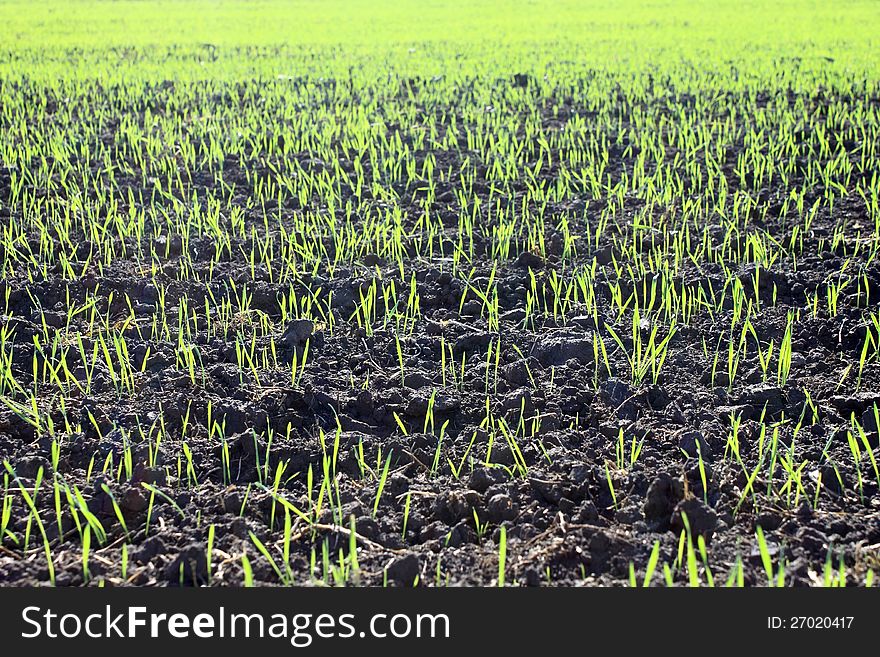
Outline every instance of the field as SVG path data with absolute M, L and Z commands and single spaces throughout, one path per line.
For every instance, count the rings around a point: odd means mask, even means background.
M 480 0 L 275 2 L 49 0 L 0 6 L 0 586 L 367 585 L 872 586 L 880 564 L 880 6 L 870 1 L 641 2 Z

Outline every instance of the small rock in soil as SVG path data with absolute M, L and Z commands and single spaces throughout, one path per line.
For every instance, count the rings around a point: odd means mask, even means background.
M 521 576 L 520 581 L 522 585 L 530 587 L 536 587 L 541 585 L 542 581 L 540 572 L 533 565 L 526 568 Z
M 542 500 L 553 505 L 557 505 L 563 494 L 563 489 L 562 482 L 541 480 L 532 477 L 529 482 L 538 499 Z
M 476 534 L 470 525 L 467 520 L 462 520 L 453 527 L 448 533 L 443 540 L 445 547 L 456 547 L 470 543 L 476 542 Z
M 636 506 L 628 506 L 617 511 L 615 515 L 615 521 L 627 525 L 631 525 L 642 519 L 642 511 Z
M 810 473 L 810 479 L 816 483 L 821 475 L 821 483 L 823 490 L 827 491 L 837 496 L 843 495 L 847 487 L 847 478 L 845 474 L 831 464 L 827 463 Z
M 170 583 L 180 583 L 185 586 L 207 582 L 207 561 L 205 548 L 197 544 L 192 544 L 184 548 L 180 552 L 166 567 L 163 572 L 165 579 Z
M 663 473 L 656 477 L 649 487 L 646 495 L 646 499 L 643 509 L 644 516 L 649 525 L 659 530 L 666 530 L 669 526 L 671 515 L 676 505 L 682 498 L 684 494 L 683 485 L 681 481 L 674 479 L 668 474 Z
M 809 526 L 804 526 L 797 533 L 797 537 L 802 547 L 809 553 L 819 556 L 826 556 L 828 548 L 828 540 L 827 536 L 817 529 Z
M 693 536 L 701 535 L 708 541 L 712 537 L 717 525 L 717 514 L 701 500 L 692 497 L 681 501 L 676 506 L 670 520 L 670 527 L 676 535 L 686 528 L 682 516 L 686 516 Z
M 576 522 L 584 524 L 591 524 L 596 522 L 599 518 L 598 510 L 595 504 L 591 501 L 588 500 L 583 502 L 577 514 Z
M 454 350 L 457 355 L 463 352 L 469 353 L 473 351 L 485 350 L 491 340 L 497 336 L 486 332 L 477 332 L 464 335 L 455 340 Z
M 356 530 L 358 534 L 368 539 L 373 540 L 377 539 L 380 534 L 380 528 L 376 520 L 368 516 L 364 516 L 356 519 Z
M 529 366 L 527 366 L 527 362 L 523 360 L 518 361 L 507 365 L 501 368 L 501 375 L 504 380 L 513 385 L 521 386 L 530 383 L 529 370 Z
M 474 469 L 471 473 L 468 480 L 468 487 L 480 493 L 484 493 L 488 488 L 499 481 L 499 476 L 496 469 L 490 468 L 480 467 Z
M 413 586 L 414 582 L 420 571 L 420 564 L 418 555 L 410 553 L 395 559 L 387 566 L 386 570 L 389 580 L 400 586 Z
M 141 512 L 147 508 L 147 502 L 141 491 L 134 487 L 128 489 L 123 497 L 121 504 L 122 508 L 133 513 Z
M 760 527 L 765 531 L 773 531 L 779 528 L 782 522 L 782 516 L 778 513 L 770 511 L 759 514 L 755 521 L 755 525 Z
M 705 459 L 711 458 L 711 450 L 705 438 L 701 432 L 696 430 L 688 430 L 681 434 L 678 441 L 678 445 L 690 458 L 697 458 L 700 456 Z
M 592 341 L 586 338 L 568 335 L 555 335 L 551 334 L 540 339 L 536 351 L 539 362 L 546 366 L 559 366 L 573 359 L 584 362 L 592 358 Z
M 634 391 L 629 385 L 618 379 L 610 378 L 601 385 L 601 395 L 609 405 L 616 408 L 632 397 Z
M 650 407 L 655 410 L 663 410 L 671 401 L 671 399 L 664 389 L 658 385 L 651 384 L 647 388 L 645 393 L 647 401 Z
M 315 326 L 313 321 L 309 319 L 296 319 L 289 322 L 282 336 L 282 340 L 288 347 L 295 347 L 304 344 L 306 340 L 312 336 L 314 332 Z
M 41 468 L 43 469 L 44 475 L 50 470 L 50 462 L 44 457 L 33 455 L 26 455 L 21 458 L 15 463 L 14 470 L 17 476 L 28 479 L 34 479 Z
M 748 421 L 756 418 L 757 414 L 755 408 L 747 404 L 739 404 L 741 405 L 718 406 L 716 409 L 716 415 L 723 421 L 729 421 L 731 416 L 737 417 L 742 421 Z
M 849 418 L 853 412 L 858 416 L 869 411 L 873 416 L 873 405 L 876 404 L 880 405 L 880 393 L 867 391 L 858 393 L 848 396 L 835 396 L 831 397 L 830 402 L 839 413 L 845 418 Z
M 434 508 L 434 512 L 437 519 L 447 524 L 452 524 L 463 518 L 467 518 L 471 515 L 473 507 L 471 502 L 465 494 L 457 491 L 450 491 L 438 495 L 435 499 Z
M 540 256 L 528 251 L 523 251 L 517 258 L 515 263 L 517 267 L 524 268 L 538 269 L 544 266 L 544 261 Z
M 419 541 L 423 543 L 430 541 L 439 539 L 447 534 L 449 530 L 447 525 L 440 521 L 435 521 L 422 528 L 419 534 Z
M 487 506 L 488 518 L 490 522 L 497 523 L 507 520 L 511 520 L 515 519 L 518 509 L 509 496 L 504 494 L 495 494 L 489 501 Z
M 418 389 L 425 388 L 433 384 L 432 383 L 431 379 L 421 372 L 415 372 L 405 377 L 405 386 L 412 389 Z
M 132 478 L 132 483 L 138 483 L 143 482 L 155 485 L 165 485 L 167 480 L 167 474 L 164 468 L 154 467 L 148 467 L 142 463 L 135 467 Z
M 782 390 L 778 387 L 771 384 L 760 383 L 762 384 L 753 385 L 746 388 L 738 400 L 738 404 L 747 404 L 761 408 L 767 405 L 773 407 L 781 406 L 785 404 L 785 399 Z
M 483 307 L 482 303 L 476 300 L 472 300 L 467 302 L 462 306 L 461 313 L 462 317 L 476 317 L 480 315 L 482 311 Z
M 161 538 L 157 536 L 152 536 L 136 547 L 129 547 L 129 557 L 135 563 L 145 565 L 151 561 L 155 556 L 165 551 L 165 545 Z

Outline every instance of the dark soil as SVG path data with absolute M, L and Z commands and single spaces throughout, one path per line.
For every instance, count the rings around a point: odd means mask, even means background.
M 186 259 L 204 281 L 214 244 L 207 238 L 184 245 L 173 235 L 156 239 L 161 263 L 154 278 L 133 255 L 69 281 L 54 271 L 38 281 L 15 277 L 0 281 L 0 300 L 8 299 L 5 327 L 14 330 L 13 367 L 18 379 L 29 382 L 44 311 L 51 335 L 60 330 L 67 307 L 94 292 L 112 318 L 128 315 L 127 296 L 144 331 L 126 328 L 129 349 L 137 362 L 150 353 L 133 395 L 117 393 L 107 372 L 98 367 L 91 395 L 70 394 L 63 410 L 51 385 L 39 389 L 60 446 L 58 471 L 70 487 L 78 486 L 89 509 L 109 531 L 106 545 L 93 545 L 91 579 L 142 586 L 207 583 L 206 543 L 209 525 L 215 527 L 212 584 L 242 585 L 241 553 L 247 553 L 257 583 L 278 584 L 280 579 L 254 545 L 251 532 L 281 561 L 283 510 L 259 484 L 261 465 L 271 484 L 279 462 L 287 464 L 280 493 L 305 510 L 309 467 L 319 487 L 324 459 L 321 432 L 330 451 L 338 433 L 337 491 L 345 526 L 339 527 L 328 503 L 314 528 L 292 516 L 291 564 L 296 584 L 323 577 L 323 545 L 334 562 L 350 545 L 350 518 L 354 518 L 361 584 L 494 584 L 502 526 L 507 536 L 507 582 L 526 584 L 625 584 L 632 562 L 639 577 L 657 540 L 662 563 L 675 560 L 685 513 L 693 536 L 704 536 L 714 577 L 723 582 L 740 555 L 747 585 L 767 582 L 754 533 L 762 526 L 773 560 L 785 557 L 788 584 L 812 584 L 829 556 L 845 562 L 850 583 L 861 581 L 880 556 L 880 495 L 867 459 L 862 464 L 862 487 L 845 437 L 854 413 L 880 460 L 872 408 L 880 399 L 880 370 L 869 363 L 856 393 L 853 373 L 839 385 L 844 366 L 857 361 L 864 339 L 863 302 L 846 294 L 837 317 L 808 317 L 808 296 L 842 265 L 846 243 L 832 251 L 829 238 L 836 226 L 864 221 L 864 206 L 850 197 L 818 212 L 797 267 L 780 260 L 759 274 L 764 308 L 756 319 L 762 338 L 781 340 L 788 310 L 804 310 L 793 341 L 792 376 L 783 388 L 761 378 L 753 352 L 734 384 L 710 379 L 702 344 L 714 345 L 729 327 L 730 311 L 678 327 L 659 381 L 633 388 L 620 350 L 609 353 L 614 377 L 600 367 L 594 383 L 594 319 L 574 311 L 566 319 L 538 316 L 525 323 L 525 294 L 532 274 L 543 278 L 596 259 L 609 284 L 598 289 L 601 318 L 606 318 L 615 271 L 611 263 L 641 201 L 634 197 L 599 245 L 565 255 L 559 229 L 548 219 L 542 254 L 516 249 L 507 260 L 473 262 L 475 287 L 484 287 L 496 266 L 500 329 L 490 332 L 482 305 L 472 294 L 460 310 L 464 274 L 453 275 L 447 258 L 409 260 L 403 280 L 396 263 L 368 253 L 360 262 L 302 274 L 294 288 L 316 290 L 332 307 L 336 325 L 282 319 L 278 300 L 291 286 L 272 283 L 264 265 L 253 269 L 240 255 L 223 259 L 207 285 L 180 268 Z M 148 332 L 163 287 L 169 315 L 185 294 L 192 308 L 202 308 L 207 291 L 223 295 L 232 282 L 253 294 L 251 308 L 269 318 L 283 367 L 261 369 L 261 387 L 237 366 L 235 340 L 192 335 L 205 369 L 194 382 L 176 360 L 176 340 L 153 339 Z M 42 468 L 43 481 L 37 501 L 53 552 L 58 585 L 83 585 L 82 556 L 74 520 L 64 512 L 59 535 L 52 489 L 52 439 L 5 407 L 0 412 L 0 451 L 27 489 Z M 391 326 L 368 333 L 350 318 L 359 295 L 377 274 L 406 291 L 414 271 L 422 315 L 412 335 L 401 339 L 406 379 L 402 380 Z M 806 415 L 791 458 L 807 489 L 794 505 L 782 466 L 760 472 L 744 502 L 748 476 L 726 450 L 732 414 L 741 416 L 740 450 L 749 469 L 755 465 L 763 426 L 787 449 L 797 420 Z M 45 584 L 49 573 L 35 526 L 27 552 L 8 539 L 0 544 L 0 584 Z M 161 421 L 167 433 L 151 468 L 148 442 L 133 438 L 132 478 L 100 471 L 110 453 L 118 467 L 127 440 Z M 229 156 L 222 179 L 235 184 L 241 203 L 254 195 L 256 163 Z M 545 214 L 584 217 L 571 231 L 580 236 L 599 219 L 599 202 L 576 197 Z M 438 188 L 433 209 L 443 220 L 449 245 L 458 240 L 456 185 Z M 501 438 L 488 451 L 487 383 L 491 416 L 513 428 L 525 421 L 528 435 L 518 440 L 519 454 Z M 724 286 L 725 273 L 706 262 L 685 266 L 678 284 Z M 462 383 L 443 385 L 440 366 L 443 344 L 467 362 Z M 218 436 L 209 436 L 209 404 L 212 419 L 225 424 L 233 481 L 225 483 Z M 621 470 L 613 464 L 620 430 L 628 450 L 633 438 L 644 443 L 636 463 Z M 309 364 L 300 385 L 292 387 L 287 365 L 309 339 Z M 360 452 L 374 471 L 390 456 L 389 474 L 375 514 L 376 478 L 361 471 Z M 12 481 L 11 532 L 23 537 L 28 514 Z M 190 187 L 202 198 L 216 186 L 215 172 L 195 170 Z M 880 265 L 857 260 L 863 268 L 872 299 L 880 299 Z M 7 175 L 0 170 L 0 197 L 7 221 L 17 220 Z M 409 190 L 399 190 L 410 229 L 424 202 Z M 198 484 L 179 466 L 184 421 Z M 117 197 L 124 208 L 141 179 L 119 173 Z M 782 240 L 792 225 L 782 217 L 765 219 L 762 228 Z M 499 336 L 504 343 L 497 371 L 485 368 L 486 350 Z M 579 112 L 570 98 L 560 98 L 551 122 Z M 179 509 L 158 495 L 147 529 L 149 494 L 142 481 L 159 488 Z M 631 168 L 633 155 L 614 149 L 609 170 Z M 284 221 L 306 210 L 293 201 L 274 209 Z M 456 171 L 468 151 L 435 154 Z M 104 483 L 120 505 L 128 530 L 124 536 Z M 475 250 L 486 253 L 488 230 L 474 230 Z M 478 178 L 473 193 L 489 205 L 490 186 Z M 244 220 L 263 235 L 262 218 L 250 207 Z M 432 394 L 435 430 L 421 431 Z M 249 240 L 232 237 L 232 254 L 251 250 Z M 786 190 L 768 188 L 760 203 L 773 204 Z M 128 578 L 121 579 L 120 552 L 128 544 Z M 747 280 L 758 266 L 744 261 L 737 275 Z M 821 472 L 824 486 L 814 509 L 815 480 Z M 440 460 L 433 469 L 441 426 L 445 424 Z M 619 108 L 625 120 L 636 109 L 627 103 Z M 394 413 L 409 429 L 403 436 Z M 51 199 L 58 191 L 35 190 Z

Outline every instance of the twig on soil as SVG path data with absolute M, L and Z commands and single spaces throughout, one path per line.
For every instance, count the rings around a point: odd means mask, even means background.
M 403 450 L 403 452 L 412 458 L 413 462 L 419 464 L 425 471 L 430 471 L 430 468 L 425 464 L 414 454 L 408 450 Z
M 434 492 L 418 490 L 410 490 L 395 497 L 395 499 L 400 500 L 405 499 L 408 495 L 412 495 L 424 497 L 437 497 L 438 493 Z
M 22 556 L 9 549 L 4 546 L 0 545 L 0 551 L 8 556 L 18 560 L 22 558 Z

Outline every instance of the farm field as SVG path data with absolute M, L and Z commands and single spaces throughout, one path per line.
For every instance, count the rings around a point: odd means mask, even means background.
M 0 6 L 0 585 L 725 586 L 872 586 L 880 571 L 880 9 L 874 1 L 774 2 L 434 0 L 256 2 L 53 0 Z

